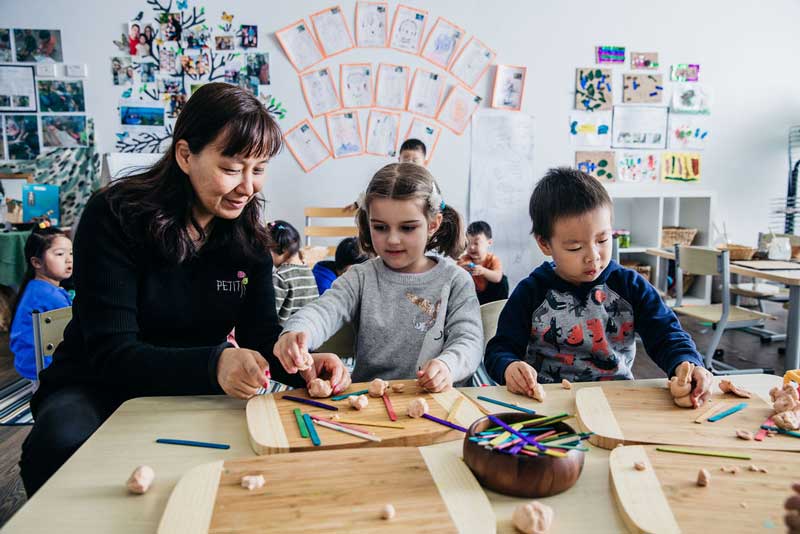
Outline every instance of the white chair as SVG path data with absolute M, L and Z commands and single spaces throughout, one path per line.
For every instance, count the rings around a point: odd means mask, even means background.
M 44 367 L 44 357 L 52 355 L 55 349 L 62 341 L 65 328 L 72 318 L 72 306 L 41 312 L 35 311 L 32 313 L 33 323 L 33 329 L 35 360 L 37 377 Z
M 500 313 L 501 313 L 508 299 L 504 299 L 487 303 L 480 307 L 482 324 L 484 336 L 484 353 L 488 343 L 496 334 Z M 473 386 L 479 387 L 485 385 L 493 386 L 497 384 L 489 375 L 482 361 L 474 374 L 471 381 Z

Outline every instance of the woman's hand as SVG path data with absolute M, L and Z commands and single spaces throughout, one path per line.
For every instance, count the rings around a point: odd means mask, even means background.
M 438 359 L 431 359 L 417 373 L 417 379 L 419 386 L 430 392 L 435 393 L 449 389 L 452 385 L 452 378 L 449 367 L 445 363 Z
M 694 408 L 704 405 L 711 395 L 711 389 L 713 385 L 713 375 L 707 370 L 700 366 L 696 366 L 693 371 L 691 376 L 691 380 L 693 387 L 690 395 Z
M 533 397 L 537 382 L 538 375 L 536 370 L 526 362 L 522 361 L 516 361 L 507 366 L 504 375 L 507 388 L 509 392 L 526 396 Z
M 314 364 L 308 351 L 308 334 L 305 332 L 297 332 L 291 331 L 282 334 L 274 346 L 273 351 L 274 355 L 278 358 L 287 373 L 292 374 L 296 373 L 301 370 L 307 370 Z
M 315 363 L 307 370 L 299 372 L 307 383 L 316 378 L 319 378 L 330 381 L 332 388 L 332 394 L 337 394 L 347 389 L 351 384 L 351 378 L 347 369 L 341 360 L 336 354 L 330 353 L 316 353 L 311 355 Z
M 226 348 L 221 353 L 217 366 L 217 379 L 220 386 L 227 395 L 237 398 L 248 399 L 254 396 L 260 387 L 267 388 L 269 384 L 268 379 L 268 363 L 259 352 L 240 348 Z

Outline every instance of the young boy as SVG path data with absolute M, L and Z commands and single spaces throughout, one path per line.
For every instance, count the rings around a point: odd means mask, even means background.
M 543 254 L 553 257 L 553 263 L 545 262 L 517 286 L 501 314 L 496 335 L 487 346 L 485 364 L 490 376 L 500 384 L 506 384 L 511 392 L 533 396 L 534 384 L 559 382 L 563 379 L 574 381 L 590 381 L 633 378 L 632 369 L 635 353 L 635 333 L 639 333 L 650 358 L 671 377 L 681 361 L 694 362 L 692 400 L 695 406 L 702 404 L 710 395 L 712 380 L 690 336 L 682 328 L 675 315 L 663 302 L 655 289 L 637 273 L 611 261 L 612 201 L 601 183 L 585 173 L 569 168 L 556 168 L 549 171 L 537 185 L 530 199 L 529 212 L 532 222 L 532 233 Z
M 426 166 L 426 157 L 427 153 L 425 144 L 421 141 L 417 139 L 407 139 L 402 143 L 399 154 L 399 163 L 414 163 L 422 166 Z
M 466 232 L 468 244 L 465 254 L 459 258 L 458 264 L 472 274 L 480 304 L 508 298 L 508 291 L 507 282 L 503 286 L 503 274 L 501 261 L 495 255 L 488 252 L 489 248 L 492 244 L 492 231 L 490 225 L 484 221 L 475 221 L 469 225 Z
M 334 280 L 346 272 L 352 265 L 363 263 L 368 260 L 368 256 L 362 252 L 355 237 L 350 237 L 342 240 L 336 248 L 335 257 L 335 261 L 321 261 L 316 263 L 312 270 L 320 295 L 330 288 Z

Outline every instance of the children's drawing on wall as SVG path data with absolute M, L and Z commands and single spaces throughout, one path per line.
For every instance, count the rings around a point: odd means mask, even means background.
M 375 106 L 383 108 L 405 110 L 408 93 L 408 88 L 410 73 L 410 67 L 406 66 L 380 63 L 378 70 L 376 87 Z
M 610 147 L 611 143 L 611 125 L 612 113 L 608 111 L 591 112 L 581 111 L 575 111 L 570 114 L 569 123 L 569 132 L 571 141 L 574 146 L 589 146 Z
M 424 32 L 427 15 L 427 11 L 413 8 L 402 5 L 398 5 L 394 17 L 390 39 L 390 47 L 405 52 L 413 54 L 419 54 L 421 47 L 421 43 Z
M 662 162 L 662 182 L 698 183 L 701 178 L 701 157 L 699 153 L 677 152 L 663 152 L 661 156 Z
M 339 109 L 340 105 L 330 68 L 326 67 L 321 69 L 310 71 L 300 75 L 301 83 L 303 94 L 312 117 L 316 117 Z
M 0 28 L 0 62 L 13 62 L 13 55 L 11 47 L 11 38 L 10 29 L 6 28 Z M 0 156 L 2 156 L 1 152 Z
M 614 106 L 612 124 L 612 148 L 626 148 L 649 149 L 666 148 L 667 116 L 667 107 L 641 106 L 634 107 Z
M 457 78 L 469 87 L 474 88 L 486 72 L 496 56 L 495 52 L 489 48 L 473 36 L 457 54 L 450 68 L 450 72 Z
M 340 64 L 340 90 L 342 102 L 342 106 L 346 108 L 363 108 L 372 106 L 374 98 L 373 87 L 373 70 L 371 64 L 367 63 L 361 63 L 357 64 Z
M 86 117 L 78 115 L 42 115 L 42 123 L 43 147 L 66 147 L 71 148 L 88 145 L 88 138 L 86 130 Z
M 632 69 L 650 70 L 654 70 L 659 67 L 658 56 L 658 52 L 630 52 L 630 64 Z
M 710 89 L 702 84 L 693 83 L 691 84 L 674 84 L 673 89 L 671 108 L 671 113 L 680 113 L 709 114 L 712 101 L 712 95 Z
M 59 63 L 63 62 L 63 56 L 60 30 L 36 29 L 14 29 L 14 42 L 17 62 L 54 62 Z
M 419 139 L 426 147 L 426 157 L 425 162 L 429 163 L 435 151 L 442 128 L 433 122 L 422 119 L 418 117 L 414 117 L 407 133 L 404 139 Z
M 628 103 L 662 103 L 664 85 L 663 84 L 663 76 L 660 74 L 625 74 L 623 77 L 623 102 Z
M 577 68 L 576 73 L 575 100 L 575 109 L 589 111 L 599 111 L 612 109 L 612 88 L 611 69 L 589 68 Z
M 8 152 L 8 159 L 13 160 L 28 160 L 35 159 L 40 153 L 38 119 L 37 115 L 5 115 L 5 142 Z
M 391 113 L 372 109 L 368 119 L 366 149 L 367 153 L 382 156 L 396 157 L 397 153 L 399 138 L 399 132 L 401 113 Z
M 709 117 L 700 115 L 678 114 L 670 114 L 669 119 L 669 140 L 668 144 L 669 148 L 676 150 L 704 150 L 708 143 L 710 136 L 710 131 L 709 127 L 710 121 Z
M 305 119 L 284 133 L 287 146 L 303 170 L 308 173 L 317 167 L 332 156 L 330 152 L 313 126 Z
M 385 2 L 357 2 L 356 7 L 356 42 L 358 47 L 385 47 L 388 39 L 388 4 Z
M 322 60 L 323 56 L 320 48 L 311 33 L 307 24 L 302 19 L 274 33 L 293 66 L 299 72 L 304 71 Z
M 40 111 L 49 112 L 81 112 L 85 111 L 85 104 L 83 82 L 79 81 L 45 80 L 38 80 L 39 103 Z
M 435 117 L 441 101 L 445 86 L 445 77 L 437 73 L 431 72 L 418 68 L 415 73 L 408 102 L 408 111 L 430 117 Z
M 597 46 L 595 49 L 596 62 L 600 64 L 606 63 L 619 64 L 625 62 L 625 47 L 611 46 Z
M 319 43 L 324 54 L 329 57 L 346 51 L 355 47 L 351 34 L 340 5 L 335 7 L 328 8 L 313 14 L 310 17 Z
M 621 182 L 657 182 L 660 169 L 659 152 L 631 151 L 624 151 L 617 155 L 616 163 L 617 167 L 617 180 Z
M 446 70 L 450 65 L 461 40 L 465 34 L 464 30 L 458 26 L 443 18 L 439 17 L 428 35 L 422 50 L 421 56 L 441 68 Z
M 492 96 L 491 107 L 499 109 L 504 109 L 516 111 L 521 111 L 527 69 L 523 66 L 497 65 Z
M 240 39 L 240 44 L 242 48 L 258 48 L 258 29 L 256 25 L 240 25 L 239 35 Z
M 112 81 L 115 86 L 130 85 L 134 83 L 134 71 L 133 66 L 129 57 L 119 56 L 121 57 L 112 57 L 111 64 Z
M 352 111 L 343 111 L 326 115 L 326 121 L 330 144 L 333 150 L 333 157 L 336 158 L 355 156 L 363 153 L 364 151 L 362 143 L 358 112 Z
M 616 181 L 617 170 L 616 163 L 616 155 L 614 151 L 576 151 L 575 156 L 575 165 L 577 169 L 590 175 L 604 182 L 612 182 Z
M 694 82 L 699 81 L 699 76 L 700 64 L 677 64 L 671 66 L 671 75 L 670 77 L 671 81 L 686 82 Z
M 468 125 L 473 115 L 479 108 L 482 98 L 459 84 L 455 84 L 450 91 L 436 118 L 438 122 L 446 127 L 458 135 L 462 134 Z

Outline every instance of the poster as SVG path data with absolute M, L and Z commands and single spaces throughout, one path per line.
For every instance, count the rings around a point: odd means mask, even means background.
M 309 71 L 300 75 L 302 91 L 310 113 L 313 118 L 340 109 L 340 103 L 329 66 L 321 69 Z
M 330 144 L 334 158 L 340 158 L 356 156 L 364 153 L 358 111 L 345 111 L 334 113 L 326 115 L 326 123 Z
M 36 95 L 34 66 L 8 65 L 0 65 L 0 111 L 8 111 L 33 112 L 37 111 L 37 100 Z
M 579 170 L 588 174 L 603 182 L 615 182 L 617 178 L 616 155 L 614 151 L 576 151 L 575 156 L 575 167 Z
M 401 118 L 401 113 L 386 112 L 373 109 L 369 114 L 366 138 L 366 153 L 381 156 L 396 157 L 398 153 L 400 120 Z
M 611 110 L 613 101 L 612 94 L 611 69 L 589 67 L 591 68 L 576 68 L 575 98 L 575 110 L 598 111 Z
M 287 146 L 301 167 L 306 173 L 310 172 L 331 157 L 330 151 L 309 121 L 305 119 L 287 131 L 284 135 Z
M 461 135 L 467 127 L 472 116 L 478 109 L 482 100 L 480 96 L 478 96 L 459 84 L 457 84 L 451 89 L 436 118 L 438 122 L 446 127 L 458 135 Z
M 489 48 L 473 36 L 457 54 L 450 67 L 450 72 L 458 79 L 471 88 L 474 88 L 482 78 L 489 68 L 496 56 L 495 52 Z
M 13 61 L 13 52 L 11 46 L 11 36 L 10 29 L 6 28 L 0 28 L 0 63 L 8 63 Z M 0 151 L 0 157 L 2 157 L 2 151 Z
M 437 73 L 418 68 L 415 72 L 408 101 L 407 111 L 432 118 L 437 114 L 441 101 L 445 86 L 445 76 Z
M 356 43 L 358 47 L 386 47 L 388 38 L 388 3 L 384 2 L 357 2 L 356 7 Z
M 492 95 L 491 108 L 521 111 L 527 69 L 523 66 L 497 65 Z
M 274 33 L 291 63 L 298 72 L 302 72 L 318 63 L 324 59 L 323 55 L 316 40 L 309 30 L 309 26 L 302 19 Z
M 466 32 L 462 28 L 443 18 L 439 17 L 428 35 L 422 50 L 421 56 L 442 69 L 447 71 L 455 56 L 455 54 Z
M 667 107 L 645 106 L 630 107 L 620 106 L 614 106 L 612 124 L 612 147 L 619 148 L 653 149 L 666 148 L 667 116 Z
M 433 122 L 418 117 L 414 117 L 404 139 L 416 139 L 422 142 L 426 148 L 426 165 L 430 162 L 437 146 L 442 127 Z
M 375 105 L 381 108 L 401 110 L 405 110 L 408 96 L 408 87 L 410 75 L 410 67 L 399 65 L 381 63 L 378 68 L 378 72 L 375 93 Z
M 374 101 L 373 84 L 373 72 L 372 65 L 368 63 L 359 63 L 355 64 L 340 64 L 340 91 L 343 108 L 362 108 L 371 107 Z
M 643 182 L 657 182 L 660 170 L 660 153 L 649 151 L 623 151 L 617 155 L 616 161 L 617 169 L 617 181 L 622 182 L 640 183 Z
M 419 54 L 423 37 L 427 15 L 427 11 L 402 5 L 397 5 L 390 35 L 390 47 L 397 50 L 413 54 Z
M 668 148 L 675 150 L 704 150 L 706 147 L 710 138 L 710 117 L 702 115 L 680 114 L 669 114 L 668 141 Z
M 671 113 L 681 113 L 706 114 L 710 113 L 712 98 L 709 88 L 701 84 L 693 83 L 675 84 L 673 90 L 671 108 Z
M 630 65 L 632 69 L 649 70 L 653 70 L 658 69 L 659 65 L 658 56 L 657 52 L 632 52 L 630 54 Z
M 321 47 L 324 54 L 328 57 L 353 49 L 355 45 L 348 26 L 343 12 L 340 5 L 317 12 L 311 15 L 311 20 L 317 36 L 317 40 Z
M 570 113 L 569 122 L 569 132 L 572 145 L 576 146 L 611 147 L 611 133 L 612 113 L 608 111 L 589 112 L 585 111 L 574 111 Z
M 699 153 L 677 152 L 663 152 L 661 156 L 662 162 L 662 181 L 667 182 L 690 183 L 698 183 L 701 178 L 701 157 Z
M 623 76 L 623 103 L 662 103 L 664 89 L 663 78 L 662 74 L 644 74 L 628 73 Z

